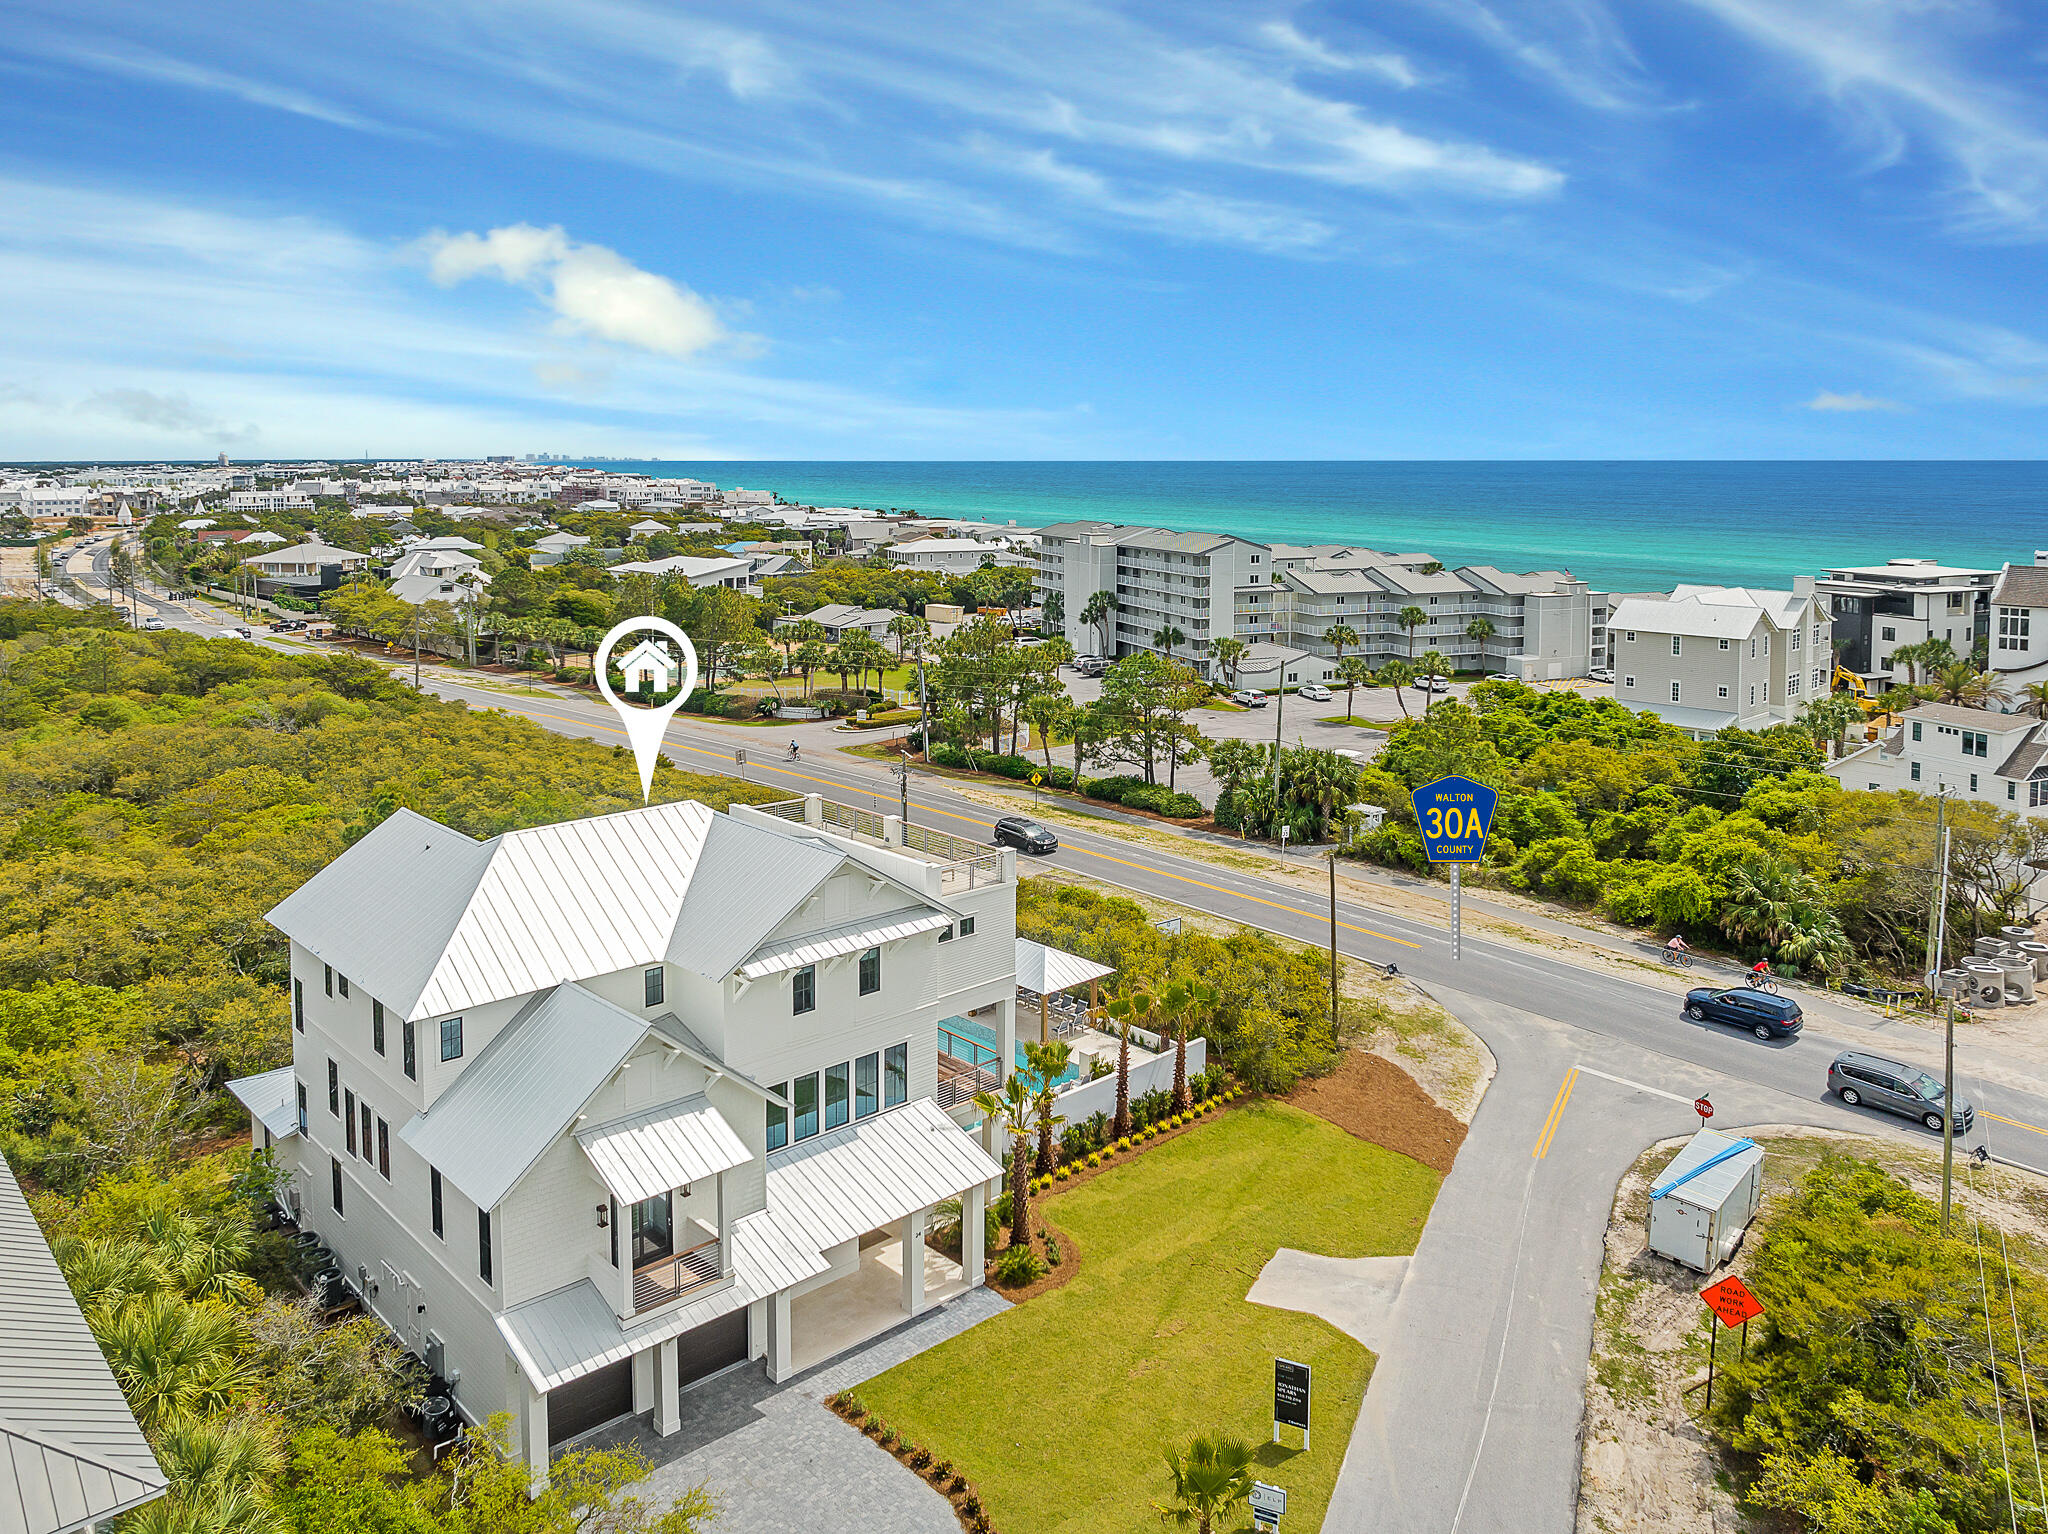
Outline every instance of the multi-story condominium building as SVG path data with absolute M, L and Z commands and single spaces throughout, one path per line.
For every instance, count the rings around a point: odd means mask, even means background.
M 1929 702 L 1906 712 L 1886 738 L 1827 765 L 1826 771 L 1848 789 L 1943 792 L 2028 816 L 2048 816 L 2048 725 L 2029 717 Z
M 1792 592 L 1680 584 L 1669 597 L 1630 596 L 1617 603 L 1610 621 L 1616 699 L 1631 708 L 1650 711 L 1699 737 L 1732 726 L 1753 730 L 1792 721 L 1807 701 L 1827 693 L 1832 667 L 1829 618 L 1811 577 L 1796 577 Z
M 2014 695 L 2015 705 L 2024 701 L 2017 694 L 2027 686 L 2048 680 L 2048 550 L 2035 551 L 2032 565 L 2006 565 L 1998 574 L 1988 605 L 1987 653 L 1991 670 Z
M 1288 681 L 1326 681 L 1338 658 L 1338 647 L 1323 637 L 1332 626 L 1349 626 L 1360 638 L 1344 649 L 1376 665 L 1436 649 L 1461 670 L 1484 670 L 1527 678 L 1579 676 L 1606 661 L 1606 598 L 1560 570 L 1513 574 L 1484 565 L 1449 571 L 1426 553 L 1397 554 L 1344 546 L 1265 545 L 1230 537 L 1076 522 L 1040 529 L 1038 598 L 1062 594 L 1065 636 L 1083 654 L 1102 648 L 1102 630 L 1080 617 L 1094 591 L 1112 591 L 1118 602 L 1108 659 L 1151 648 L 1160 629 L 1177 626 L 1188 641 L 1174 653 L 1214 678 L 1213 641 L 1226 636 L 1287 654 Z M 1399 619 L 1411 606 L 1425 616 L 1412 633 Z M 1492 632 L 1480 637 L 1467 632 L 1478 618 L 1485 618 Z
M 981 1117 L 939 1050 L 940 1034 L 985 1036 L 993 1047 L 968 1086 L 994 1085 L 1016 1051 L 1015 856 L 811 798 L 724 814 L 684 801 L 476 840 L 401 809 L 275 907 L 268 919 L 291 940 L 292 1066 L 232 1084 L 252 1115 L 252 1134 L 287 1167 L 303 1227 L 319 1232 L 364 1305 L 453 1387 L 457 1410 L 472 1423 L 505 1411 L 517 1421 L 517 1451 L 543 1479 L 551 1446 L 627 1413 L 649 1413 L 660 1435 L 677 1431 L 681 1388 L 754 1359 L 777 1381 L 981 1281 L 983 1208 L 1001 1169 L 961 1121 Z M 925 1242 L 928 1214 L 953 1197 L 963 1201 L 963 1260 L 952 1263 Z
M 1846 669 L 1882 686 L 1907 680 L 1905 665 L 1892 665 L 1893 651 L 1933 639 L 1944 639 L 1959 657 L 1967 661 L 1977 640 L 1987 635 L 1991 593 L 1999 571 L 1945 566 L 1930 559 L 1893 559 L 1882 565 L 1839 567 L 1825 571 L 1815 589 L 1831 611 L 1833 652 Z
M 245 514 L 261 514 L 294 511 L 311 511 L 315 500 L 311 493 L 292 489 L 252 490 L 231 491 L 226 499 L 226 508 L 230 513 Z

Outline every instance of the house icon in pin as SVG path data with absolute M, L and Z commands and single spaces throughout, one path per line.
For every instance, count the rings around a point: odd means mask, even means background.
M 653 637 L 642 640 L 618 662 L 629 692 L 665 691 L 674 685 L 678 665 L 666 648 Z

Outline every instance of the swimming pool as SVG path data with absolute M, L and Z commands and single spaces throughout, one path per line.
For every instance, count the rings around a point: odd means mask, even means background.
M 993 1026 L 974 1019 L 955 1016 L 943 1020 L 938 1024 L 940 1052 L 981 1065 L 992 1064 L 998 1056 L 996 1031 Z M 1056 1080 L 1057 1086 L 1079 1079 L 1080 1066 L 1073 1062 Z M 1015 1065 L 1021 1069 L 1026 1063 L 1024 1044 L 1020 1040 L 1015 1049 Z

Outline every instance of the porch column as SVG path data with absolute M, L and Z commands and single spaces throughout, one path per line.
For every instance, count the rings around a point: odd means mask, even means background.
M 722 1276 L 729 1278 L 734 1275 L 733 1245 L 730 1239 L 726 1175 L 722 1170 L 716 1176 L 717 1233 L 720 1244 L 720 1262 Z
M 528 1466 L 530 1489 L 536 1494 L 547 1487 L 549 1476 L 549 1430 L 547 1397 L 527 1383 L 524 1390 L 523 1409 L 521 1415 L 519 1449 Z
M 962 1193 L 962 1263 L 970 1288 L 984 1283 L 984 1252 L 986 1192 L 985 1184 L 975 1183 Z
M 774 1295 L 770 1304 L 770 1333 L 767 1360 L 767 1372 L 771 1381 L 780 1383 L 791 1374 L 792 1339 L 791 1334 L 791 1296 L 786 1290 Z
M 905 1216 L 901 1223 L 902 1261 L 902 1305 L 907 1314 L 914 1317 L 925 1308 L 924 1289 L 924 1234 L 925 1210 L 919 1209 Z
M 1017 1038 L 1017 1000 L 1013 987 L 1008 995 L 997 1003 L 996 1025 L 998 1058 L 995 1063 L 995 1073 L 999 1082 L 1006 1081 L 1015 1069 Z
M 653 1349 L 654 1409 L 653 1426 L 658 1437 L 673 1436 L 680 1428 L 678 1341 L 672 1338 L 663 1342 Z

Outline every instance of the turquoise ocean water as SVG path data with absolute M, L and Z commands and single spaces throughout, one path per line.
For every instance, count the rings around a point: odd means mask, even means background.
M 1511 569 L 1563 567 L 1606 591 L 1666 589 L 1682 580 L 1785 586 L 1792 575 L 1835 565 L 1918 555 L 1976 567 L 2030 561 L 2036 546 L 2048 547 L 2048 461 L 1942 462 L 671 462 L 589 460 L 591 466 L 765 489 L 810 504 L 894 508 L 1033 526 L 1080 518 L 1236 534 L 1264 541 L 1363 545 L 1394 552 L 1426 550 L 1449 565 L 1488 563 Z

